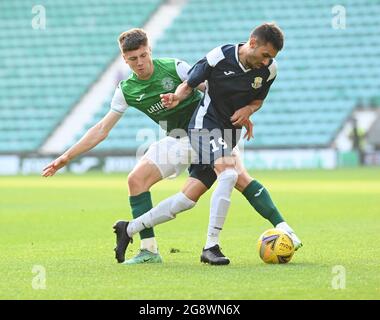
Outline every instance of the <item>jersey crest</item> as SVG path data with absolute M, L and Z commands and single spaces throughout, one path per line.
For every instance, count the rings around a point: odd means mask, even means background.
M 257 89 L 261 87 L 262 85 L 262 81 L 263 81 L 262 77 L 255 77 L 254 80 L 255 81 L 251 84 L 253 89 Z
M 166 78 L 163 78 L 161 82 L 163 89 L 167 91 L 172 90 L 175 88 L 175 84 L 172 78 L 168 77 L 164 77 Z

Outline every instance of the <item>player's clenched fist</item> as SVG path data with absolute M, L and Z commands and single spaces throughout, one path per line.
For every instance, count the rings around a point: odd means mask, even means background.
M 161 101 L 166 108 L 170 109 L 176 107 L 179 103 L 180 102 L 178 97 L 173 93 L 168 93 L 166 94 L 162 94 L 160 95 Z
M 52 176 L 60 169 L 65 166 L 69 162 L 69 158 L 65 155 L 62 155 L 53 161 L 45 167 L 43 169 L 42 176 L 43 176 L 47 177 Z

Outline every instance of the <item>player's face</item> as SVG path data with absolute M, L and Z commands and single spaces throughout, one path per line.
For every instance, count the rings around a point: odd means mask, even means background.
M 273 45 L 269 43 L 265 44 L 261 44 L 260 42 L 256 41 L 256 39 L 252 38 L 250 42 L 250 50 L 248 55 L 247 56 L 247 62 L 251 68 L 261 68 L 268 65 L 271 59 L 275 57 L 277 55 L 278 51 L 274 49 Z
M 141 46 L 136 50 L 130 51 L 123 53 L 123 57 L 125 61 L 136 75 L 140 79 L 145 80 L 150 78 L 153 72 L 153 63 L 151 53 L 151 49 L 148 45 L 146 46 Z

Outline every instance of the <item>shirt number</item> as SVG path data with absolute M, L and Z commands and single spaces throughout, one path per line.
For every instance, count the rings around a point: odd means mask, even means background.
M 210 142 L 210 143 L 212 147 L 212 151 L 213 153 L 221 149 L 216 145 L 216 143 L 214 139 L 213 138 Z M 227 148 L 227 144 L 224 140 L 224 139 L 220 137 L 217 141 L 218 141 L 218 144 L 222 146 L 223 149 L 226 149 Z

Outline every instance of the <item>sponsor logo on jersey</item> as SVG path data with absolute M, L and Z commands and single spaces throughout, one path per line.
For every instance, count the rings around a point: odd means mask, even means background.
M 163 89 L 169 91 L 169 90 L 173 90 L 175 88 L 175 84 L 172 78 L 168 77 L 164 77 L 166 78 L 163 78 L 161 82 Z
M 138 97 L 140 98 L 136 98 L 136 101 L 140 102 L 145 95 L 145 94 L 146 93 L 142 94 Z
M 151 114 L 159 112 L 167 108 L 163 105 L 161 101 L 160 102 L 153 104 L 148 110 L 147 108 L 147 112 Z
M 224 71 L 224 73 L 226 76 L 231 75 L 236 73 L 233 71 Z
M 254 81 L 251 85 L 253 89 L 257 89 L 261 87 L 262 85 L 262 81 L 263 81 L 262 77 L 255 77 Z

